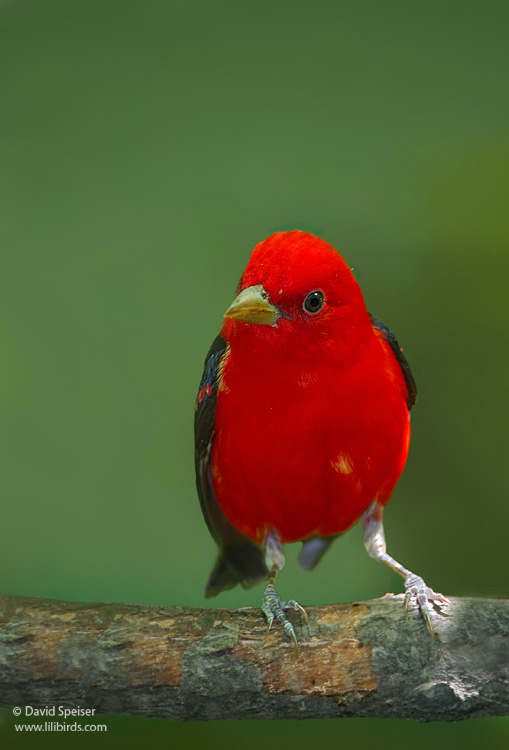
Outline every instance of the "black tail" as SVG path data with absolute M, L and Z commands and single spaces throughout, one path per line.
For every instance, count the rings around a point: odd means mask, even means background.
M 214 596 L 225 590 L 229 590 L 239 584 L 245 588 L 249 588 L 267 579 L 269 574 L 263 554 L 259 547 L 255 546 L 249 539 L 245 545 L 228 550 L 229 556 L 221 552 L 218 556 L 206 586 L 205 593 L 207 598 Z

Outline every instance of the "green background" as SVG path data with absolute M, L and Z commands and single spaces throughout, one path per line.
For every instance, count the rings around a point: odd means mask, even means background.
M 66 599 L 202 605 L 204 587 L 215 553 L 199 509 L 194 485 L 192 435 L 193 404 L 203 362 L 253 245 L 275 230 L 301 227 L 323 236 L 345 254 L 363 288 L 369 310 L 391 325 L 403 345 L 419 387 L 408 466 L 385 515 L 389 551 L 443 593 L 455 595 L 507 595 L 507 503 L 508 243 L 507 179 L 509 173 L 507 11 L 506 2 L 232 2 L 196 0 L 45 0 L 41 2 L 6 0 L 0 4 L 0 177 L 1 499 L 0 590 L 4 593 Z M 451 725 L 372 720 L 191 724 L 108 717 L 108 737 L 74 737 L 74 744 L 161 746 L 191 740 L 211 746 L 257 748 L 273 736 L 297 749 L 336 740 L 396 747 L 506 746 L 509 738 L 507 719 L 486 719 Z M 308 604 L 365 599 L 401 589 L 401 581 L 365 555 L 357 527 L 336 544 L 312 575 L 297 569 L 294 548 L 279 585 L 282 594 Z M 262 589 L 229 591 L 212 603 L 222 606 L 259 605 Z M 25 747 L 5 710 L 0 735 L 12 746 Z M 37 736 L 25 745 L 60 746 L 57 735 Z

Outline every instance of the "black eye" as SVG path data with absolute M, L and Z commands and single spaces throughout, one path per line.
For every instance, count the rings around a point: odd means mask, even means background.
M 325 298 L 324 293 L 320 290 L 315 290 L 307 295 L 305 299 L 303 304 L 303 308 L 307 313 L 311 314 L 315 314 L 319 312 L 322 308 L 324 304 Z

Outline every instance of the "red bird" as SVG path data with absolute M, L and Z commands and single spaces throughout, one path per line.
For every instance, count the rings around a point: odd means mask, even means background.
M 416 386 L 407 362 L 390 328 L 367 312 L 360 287 L 342 256 L 325 241 L 303 231 L 277 232 L 256 246 L 237 288 L 237 297 L 225 313 L 224 325 L 208 353 L 196 403 L 195 420 L 197 488 L 206 523 L 220 551 L 206 588 L 207 597 L 240 583 L 244 588 L 269 579 L 261 606 L 270 627 L 275 618 L 281 621 L 288 636 L 296 642 L 295 632 L 284 611 L 290 609 L 304 610 L 294 599 L 283 603 L 274 588 L 275 578 L 285 563 L 283 544 L 303 541 L 298 563 L 311 571 L 336 537 L 360 520 L 367 554 L 391 567 L 405 578 L 406 602 L 414 596 L 432 634 L 431 605 L 448 601 L 386 553 L 382 514 L 406 463 L 410 437 L 410 410 L 416 399 Z

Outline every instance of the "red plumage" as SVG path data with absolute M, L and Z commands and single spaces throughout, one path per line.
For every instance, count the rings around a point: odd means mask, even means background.
M 306 232 L 278 232 L 256 246 L 237 289 L 237 297 L 225 313 L 225 322 L 206 359 L 195 408 L 195 452 L 197 489 L 206 523 L 220 551 L 205 590 L 208 597 L 239 584 L 247 587 L 268 579 L 261 606 L 270 628 L 276 618 L 297 645 L 295 630 L 285 613 L 291 609 L 306 613 L 296 600 L 282 601 L 274 586 L 277 576 L 285 564 L 284 543 L 303 541 L 298 561 L 307 571 L 315 567 L 335 536 L 361 520 L 364 545 L 369 555 L 401 575 L 405 579 L 406 603 L 415 600 L 433 636 L 432 615 L 449 602 L 387 553 L 382 514 L 405 465 L 410 437 L 409 411 L 416 399 L 416 387 L 408 364 L 390 328 L 367 312 L 362 293 L 345 261 L 328 243 Z
M 278 533 L 282 543 L 298 541 L 314 535 L 327 536 L 348 530 L 374 500 L 385 506 L 405 466 L 410 436 L 407 383 L 393 349 L 369 316 L 358 284 L 343 258 L 325 241 L 305 232 L 278 232 L 255 247 L 237 292 L 261 285 L 270 303 L 282 313 L 274 325 L 260 325 L 227 317 L 220 334 L 228 345 L 220 364 L 211 463 L 213 485 L 220 508 L 232 525 L 244 535 L 261 544 L 271 528 Z M 312 315 L 302 307 L 307 295 L 315 289 L 324 293 L 324 308 Z

